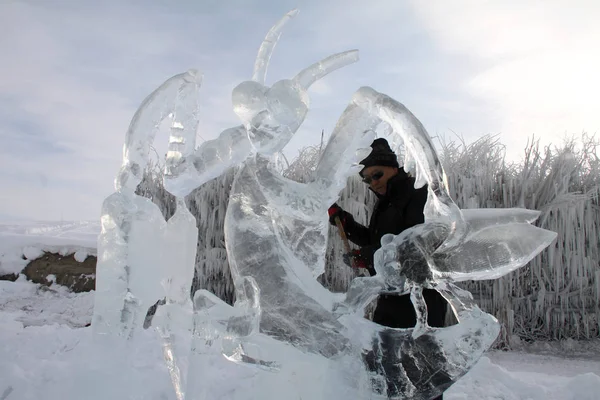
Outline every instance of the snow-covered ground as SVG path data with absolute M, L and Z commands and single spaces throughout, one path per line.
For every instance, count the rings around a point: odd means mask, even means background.
M 0 281 L 0 400 L 57 400 L 94 398 L 92 388 L 108 376 L 112 381 L 123 375 L 108 358 L 93 352 L 91 329 L 87 327 L 91 321 L 94 292 L 75 294 L 55 285 L 48 288 L 21 279 L 16 282 Z M 448 400 L 478 399 L 585 400 L 600 399 L 600 341 L 584 342 L 565 341 L 558 343 L 536 343 L 525 346 L 519 351 L 504 352 L 494 351 L 487 354 L 472 371 L 447 391 L 444 398 Z M 65 223 L 61 224 L 21 223 L 0 226 L 0 259 L 2 263 L 21 259 L 19 252 L 50 249 L 94 252 L 98 223 Z M 135 370 L 127 370 L 127 379 L 121 381 L 133 385 L 142 385 L 151 396 L 141 393 L 139 398 L 174 399 L 158 339 L 152 340 L 155 333 L 150 330 L 146 332 L 149 338 L 136 354 L 138 358 Z M 218 360 L 206 373 L 218 375 L 233 388 L 235 380 L 249 377 L 236 375 L 223 377 L 228 371 L 225 360 Z M 224 386 L 212 398 L 235 399 L 234 391 Z M 112 398 L 118 399 L 120 390 L 117 384 Z
M 66 399 L 85 399 L 87 395 L 73 392 L 72 397 L 45 397 L 46 390 L 57 393 L 54 384 L 68 376 L 79 360 L 72 359 L 90 345 L 90 327 L 85 327 L 91 320 L 94 293 L 73 294 L 61 288 L 47 288 L 24 281 L 13 282 L 0 281 L 0 400 L 37 399 L 61 400 Z M 479 399 L 520 399 L 591 400 L 600 398 L 600 342 L 568 342 L 564 343 L 530 345 L 523 351 L 504 352 L 495 351 L 482 358 L 475 368 L 444 394 L 446 400 Z M 148 354 L 143 363 L 162 362 L 160 358 L 160 344 L 156 342 L 156 354 Z M 163 369 L 163 365 L 156 365 L 158 370 L 148 371 L 149 377 L 153 377 Z M 7 397 L 2 397 L 3 392 L 10 393 Z M 73 352 L 79 346 L 80 352 Z
M 75 254 L 76 259 L 83 261 L 88 254 L 96 256 L 97 238 L 100 231 L 100 223 L 95 221 L 67 221 L 63 222 L 0 222 L 0 275 L 19 273 L 29 261 L 37 258 L 47 251 L 62 254 Z

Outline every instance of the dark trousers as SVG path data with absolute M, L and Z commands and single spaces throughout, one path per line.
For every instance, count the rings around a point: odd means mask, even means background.
M 381 325 L 394 328 L 410 328 L 416 326 L 416 315 L 409 294 L 400 296 L 390 295 L 383 295 L 379 297 L 374 314 L 373 321 Z M 443 327 L 444 325 L 447 308 L 447 302 L 437 291 L 430 289 L 423 289 L 423 296 L 427 305 L 428 315 L 428 324 L 433 327 Z
M 398 344 L 391 343 L 392 339 L 382 336 L 377 343 L 374 343 L 373 350 L 365 356 L 365 360 L 370 370 L 385 374 L 388 395 L 393 396 L 400 391 L 401 376 L 398 355 L 391 353 L 391 349 L 396 349 Z M 374 313 L 373 321 L 381 325 L 394 328 L 410 328 L 416 326 L 416 314 L 409 295 L 398 296 L 390 295 L 382 295 L 378 300 L 376 309 Z M 428 324 L 433 327 L 443 327 L 447 308 L 447 302 L 436 290 L 424 289 L 423 294 L 428 310 Z M 410 364 L 410 359 L 402 359 L 402 364 Z M 443 395 L 441 395 L 431 400 L 443 400 Z M 376 360 L 377 356 L 382 360 L 379 366 Z M 438 347 L 434 342 L 428 345 Z

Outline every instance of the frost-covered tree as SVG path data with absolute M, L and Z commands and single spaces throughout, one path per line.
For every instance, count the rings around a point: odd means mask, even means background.
M 197 289 L 207 289 L 229 304 L 233 304 L 235 297 L 235 290 L 228 263 L 224 235 L 224 219 L 232 183 L 237 169 L 232 168 L 219 177 L 208 182 L 195 190 L 186 197 L 186 203 L 190 211 L 196 218 L 199 233 L 198 238 L 195 275 L 191 290 L 193 294 Z
M 461 208 L 488 207 L 523 207 L 543 211 L 537 225 L 558 233 L 557 241 L 523 268 L 495 281 L 466 283 L 466 287 L 475 294 L 482 308 L 498 317 L 503 322 L 505 342 L 509 343 L 515 336 L 525 339 L 593 338 L 599 336 L 600 265 L 599 249 L 600 243 L 600 210 L 599 206 L 600 182 L 600 161 L 598 157 L 599 142 L 593 137 L 583 135 L 579 140 L 570 139 L 560 147 L 547 147 L 541 150 L 538 142 L 532 140 L 525 150 L 524 158 L 521 164 L 507 164 L 504 159 L 504 148 L 494 136 L 486 136 L 470 145 L 445 144 L 442 151 L 444 166 L 448 174 L 451 193 Z
M 224 238 L 224 218 L 230 191 L 236 169 L 230 169 L 221 176 L 210 181 L 190 193 L 185 199 L 189 210 L 196 219 L 199 232 L 198 236 L 195 271 L 191 289 L 191 294 L 200 289 L 207 289 L 231 305 L 234 301 L 234 288 L 227 260 Z M 167 220 L 172 216 L 175 210 L 175 197 L 165 190 L 162 181 L 162 174 L 163 166 L 158 163 L 151 163 L 144 172 L 143 180 L 138 186 L 136 194 L 149 198 L 157 205 Z

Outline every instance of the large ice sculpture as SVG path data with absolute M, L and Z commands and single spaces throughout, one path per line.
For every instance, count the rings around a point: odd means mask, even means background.
M 102 229 L 98 242 L 98 263 L 93 328 L 95 333 L 128 337 L 135 334 L 135 330 L 142 326 L 148 308 L 164 295 L 181 304 L 188 297 L 180 295 L 189 291 L 188 282 L 193 276 L 193 264 L 195 257 L 197 232 L 194 219 L 187 209 L 182 199 L 178 199 L 176 214 L 167 223 L 157 206 L 148 199 L 134 194 L 149 159 L 150 147 L 162 121 L 167 118 L 171 118 L 173 131 L 195 136 L 198 119 L 188 117 L 196 114 L 198 107 L 198 94 L 201 78 L 197 71 L 192 70 L 172 77 L 146 98 L 134 116 L 127 132 L 123 153 L 123 164 L 115 181 L 116 192 L 106 198 L 103 204 L 101 222 Z
M 177 398 L 217 398 L 220 385 L 209 372 L 220 362 L 231 361 L 230 369 L 252 367 L 251 379 L 256 383 L 235 392 L 230 398 L 282 398 L 291 392 L 299 398 L 395 398 L 428 399 L 436 396 L 465 374 L 491 345 L 499 332 L 498 321 L 475 306 L 470 295 L 453 284 L 464 279 L 494 279 L 524 265 L 552 241 L 556 234 L 530 225 L 540 213 L 519 209 L 461 211 L 450 198 L 444 172 L 425 128 L 401 103 L 368 87 L 360 88 L 336 124 L 311 182 L 302 184 L 284 178 L 273 166 L 279 153 L 305 120 L 309 101 L 307 91 L 314 81 L 358 59 L 356 50 L 336 54 L 301 71 L 296 76 L 265 87 L 266 69 L 283 26 L 297 11 L 291 11 L 269 31 L 258 53 L 251 81 L 242 82 L 233 90 L 233 108 L 243 123 L 196 147 L 195 134 L 198 122 L 199 75 L 193 71 L 173 77 L 146 99 L 133 119 L 126 140 L 123 166 L 116 183 L 117 192 L 106 199 L 103 208 L 93 329 L 98 336 L 135 338 L 148 307 L 166 295 L 167 305 L 160 307 L 155 325 L 165 340 L 165 353 Z M 327 230 L 326 211 L 367 153 L 375 132 L 383 132 L 394 148 L 404 144 L 407 155 L 417 168 L 417 187 L 428 183 L 429 197 L 426 208 L 426 223 L 397 235 L 384 236 L 381 249 L 375 254 L 376 277 L 356 278 L 345 295 L 333 295 L 315 280 L 323 272 Z M 232 308 L 205 290 L 196 292 L 193 312 L 185 289 L 191 284 L 197 231 L 182 199 L 189 192 L 233 166 L 238 166 L 226 215 L 225 237 L 229 262 L 236 287 L 236 303 Z M 163 120 L 170 120 L 171 130 L 165 173 L 165 187 L 179 198 L 175 216 L 166 222 L 152 203 L 135 195 L 156 129 Z M 410 293 L 417 313 L 417 325 L 412 329 L 385 328 L 363 318 L 365 307 L 381 293 Z M 422 288 L 437 288 L 449 302 L 460 324 L 445 328 L 429 328 Z M 302 376 L 311 377 L 310 384 L 297 378 Z M 268 391 L 256 382 L 269 384 Z

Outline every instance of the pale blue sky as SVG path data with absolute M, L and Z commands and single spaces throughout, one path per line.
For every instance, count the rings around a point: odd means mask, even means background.
M 294 156 L 300 146 L 317 143 L 323 128 L 328 135 L 356 89 L 366 84 L 403 102 L 424 124 L 432 136 L 452 137 L 452 130 L 470 141 L 488 133 L 499 133 L 511 157 L 518 157 L 531 133 L 556 144 L 565 133 L 596 132 L 600 127 L 598 108 L 600 53 L 596 50 L 600 39 L 600 6 L 595 0 L 509 0 L 499 1 L 465 0 L 311 1 L 173 0 L 121 1 L 55 0 L 20 1 L 3 0 L 0 9 L 0 217 L 43 219 L 98 219 L 102 200 L 113 191 L 113 180 L 121 162 L 122 145 L 129 120 L 144 97 L 171 76 L 194 67 L 204 72 L 202 121 L 198 135 L 207 140 L 239 122 L 231 110 L 230 91 L 237 83 L 250 78 L 256 52 L 266 32 L 285 12 L 298 7 L 301 13 L 287 24 L 270 64 L 267 83 L 290 77 L 303 68 L 331 54 L 359 48 L 361 61 L 328 76 L 310 89 L 312 111 L 286 152 Z M 167 137 L 157 137 L 157 148 L 166 148 Z

